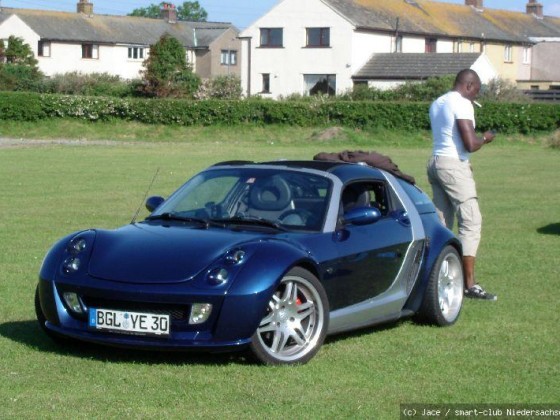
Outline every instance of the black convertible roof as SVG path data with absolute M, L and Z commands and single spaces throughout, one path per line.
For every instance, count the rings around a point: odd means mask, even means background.
M 393 175 L 415 185 L 415 178 L 402 172 L 396 164 L 387 156 L 374 151 L 365 152 L 360 150 L 354 151 L 350 151 L 346 150 L 338 153 L 320 153 L 314 156 L 313 160 L 282 160 L 263 162 L 258 162 L 238 160 L 227 161 L 218 163 L 212 166 L 235 165 L 280 165 L 295 168 L 302 168 L 320 170 L 326 172 L 333 172 L 335 168 L 347 165 L 358 165 L 385 170 Z

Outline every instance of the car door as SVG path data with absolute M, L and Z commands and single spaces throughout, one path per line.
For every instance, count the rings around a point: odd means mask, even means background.
M 338 259 L 325 285 L 332 310 L 357 304 L 376 297 L 389 290 L 396 279 L 402 266 L 408 249 L 413 239 L 411 224 L 404 209 L 398 200 L 392 193 L 388 184 L 383 181 L 370 181 L 346 185 L 342 194 L 339 213 L 339 225 L 332 239 L 337 250 Z M 374 223 L 363 225 L 348 224 L 344 222 L 344 214 L 356 207 L 376 207 L 381 213 L 381 218 Z

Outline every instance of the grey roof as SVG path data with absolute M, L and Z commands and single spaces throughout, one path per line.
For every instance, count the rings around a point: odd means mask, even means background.
M 8 8 L 2 7 L 0 13 L 0 23 L 10 16 L 15 14 L 44 40 L 74 42 L 93 42 L 103 44 L 125 44 L 152 45 L 164 34 L 168 34 L 179 40 L 186 47 L 207 47 L 227 30 L 232 28 L 237 32 L 236 28 L 230 23 L 203 22 L 191 22 L 179 21 L 175 23 L 169 23 L 162 19 L 153 19 L 138 17 L 106 15 L 95 15 L 90 16 L 79 13 Z
M 471 67 L 482 54 L 475 53 L 380 53 L 373 55 L 369 61 L 353 76 L 353 79 L 362 80 L 372 79 L 383 80 L 414 80 L 425 79 L 429 77 L 457 74 L 460 70 Z
M 539 19 L 522 11 L 516 12 L 485 8 L 481 10 L 462 4 L 454 4 L 423 0 L 321 0 L 343 16 L 360 29 L 394 32 L 398 29 L 401 33 L 431 35 L 442 37 L 495 40 L 522 43 L 529 43 L 531 37 L 560 37 L 560 18 L 545 16 Z

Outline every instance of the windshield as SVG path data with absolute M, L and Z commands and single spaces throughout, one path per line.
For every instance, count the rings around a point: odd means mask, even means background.
M 291 170 L 282 171 L 256 168 L 240 168 L 236 169 L 215 169 L 206 171 L 197 175 L 179 189 L 152 214 L 150 218 L 182 219 L 189 218 L 234 225 L 268 227 L 283 230 L 295 230 L 318 231 L 322 229 L 330 194 L 331 184 L 329 179 L 315 174 Z

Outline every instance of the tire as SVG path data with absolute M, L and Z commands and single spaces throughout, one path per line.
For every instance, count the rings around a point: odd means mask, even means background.
M 282 279 L 277 289 L 270 300 L 266 313 L 252 338 L 250 349 L 254 357 L 263 364 L 272 365 L 302 364 L 307 362 L 317 353 L 324 341 L 328 329 L 329 313 L 328 300 L 323 287 L 317 278 L 310 272 L 300 267 L 296 267 L 289 271 Z
M 457 250 L 453 247 L 448 245 L 442 251 L 438 257 L 432 269 L 422 305 L 418 314 L 420 319 L 428 323 L 440 326 L 446 326 L 454 324 L 459 316 L 462 306 L 464 291 L 464 280 L 462 262 L 461 258 Z

